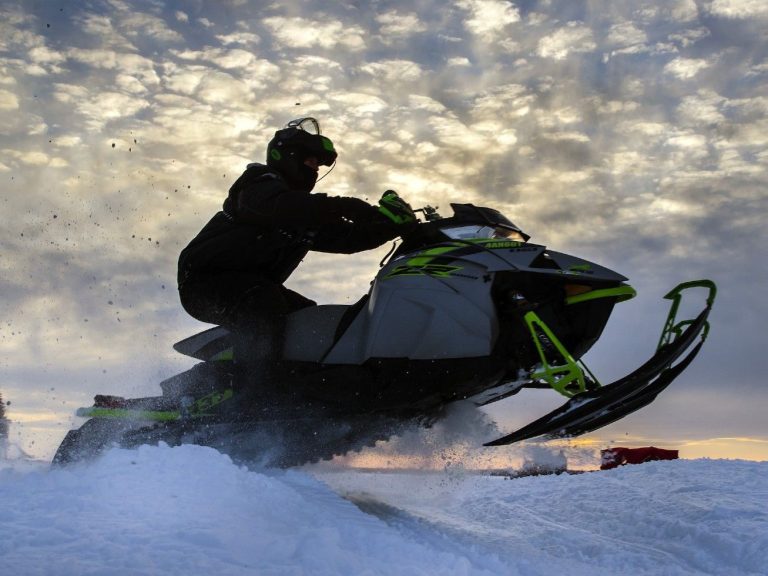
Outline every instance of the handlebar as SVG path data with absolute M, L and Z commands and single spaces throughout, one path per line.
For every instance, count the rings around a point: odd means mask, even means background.
M 442 217 L 437 211 L 438 207 L 434 207 L 427 205 L 422 208 L 414 209 L 413 212 L 416 213 L 420 212 L 423 213 L 425 221 L 430 222 L 442 219 Z

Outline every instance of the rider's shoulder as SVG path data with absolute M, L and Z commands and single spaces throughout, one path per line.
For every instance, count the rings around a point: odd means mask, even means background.
M 249 163 L 246 168 L 246 173 L 253 176 L 262 177 L 270 179 L 282 179 L 281 175 L 276 171 L 272 168 L 266 165 L 258 163 Z
M 252 163 L 247 165 L 246 169 L 241 177 L 249 184 L 259 183 L 260 184 L 273 183 L 277 185 L 285 185 L 284 179 L 280 174 L 270 167 L 262 164 Z

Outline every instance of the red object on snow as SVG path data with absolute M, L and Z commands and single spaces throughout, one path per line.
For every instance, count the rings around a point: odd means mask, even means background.
M 601 470 L 605 470 L 615 468 L 621 465 L 630 464 L 639 464 L 645 462 L 659 460 L 671 460 L 678 459 L 678 450 L 670 450 L 653 447 L 632 448 L 618 447 L 601 450 Z

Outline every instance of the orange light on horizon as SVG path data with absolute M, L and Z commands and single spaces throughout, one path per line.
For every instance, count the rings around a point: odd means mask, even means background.
M 716 459 L 738 459 L 756 461 L 768 461 L 768 439 L 764 439 L 744 437 L 738 437 L 730 438 L 726 437 L 689 441 L 680 444 L 680 458 L 689 459 L 709 458 Z
M 600 467 L 600 449 L 615 446 L 635 447 L 652 445 L 660 448 L 677 449 L 681 459 L 691 460 L 703 458 L 718 459 L 736 459 L 754 461 L 768 461 L 768 439 L 741 437 L 690 440 L 680 439 L 669 441 L 636 437 L 627 437 L 620 440 L 608 440 L 591 436 L 567 440 L 554 440 L 536 445 L 554 453 L 561 451 L 568 457 L 568 470 L 594 470 Z M 415 454 L 399 454 L 381 447 L 337 458 L 333 462 L 334 466 L 364 470 L 382 470 L 401 471 L 416 470 L 436 472 L 463 469 L 468 471 L 515 470 L 520 468 L 526 458 L 526 444 L 508 450 L 486 449 L 467 450 L 466 447 L 446 456 L 445 452 Z

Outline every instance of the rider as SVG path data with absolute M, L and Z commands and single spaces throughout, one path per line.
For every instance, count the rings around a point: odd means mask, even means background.
M 274 374 L 275 352 L 280 349 L 285 319 L 290 312 L 317 304 L 282 285 L 309 251 L 349 254 L 377 247 L 415 225 L 416 219 L 409 205 L 393 191 L 385 192 L 377 208 L 357 198 L 310 194 L 317 180 L 319 166 L 334 166 L 337 155 L 331 140 L 321 134 L 317 120 L 303 117 L 277 131 L 267 146 L 267 165 L 251 163 L 230 189 L 222 208 L 181 252 L 178 267 L 178 285 L 181 303 L 187 312 L 200 321 L 223 325 L 235 333 L 235 357 L 249 374 L 250 379 L 269 380 Z

